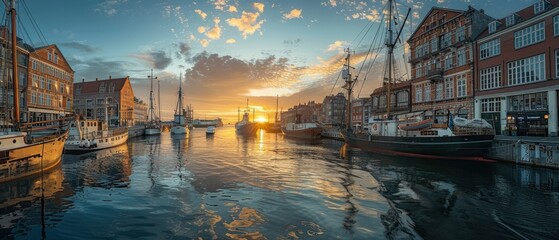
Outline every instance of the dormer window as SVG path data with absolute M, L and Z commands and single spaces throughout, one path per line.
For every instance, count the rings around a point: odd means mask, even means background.
M 516 14 L 512 14 L 508 16 L 507 16 L 505 20 L 506 20 L 506 25 L 507 27 L 510 26 L 514 25 L 516 22 L 517 16 Z
M 534 4 L 534 14 L 536 14 L 540 13 L 544 11 L 547 5 L 547 1 L 545 0 L 540 0 L 535 3 Z
M 497 23 L 499 22 L 496 21 L 492 21 L 494 22 L 489 23 L 488 28 L 489 33 L 492 33 L 496 31 L 497 27 Z

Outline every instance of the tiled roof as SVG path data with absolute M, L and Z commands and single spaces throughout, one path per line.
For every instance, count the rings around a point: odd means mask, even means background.
M 106 84 L 106 91 L 104 92 L 109 92 L 108 89 L 114 84 L 115 87 L 114 92 L 116 92 L 121 91 L 128 79 L 128 77 L 124 77 L 126 78 L 116 78 L 101 80 L 89 81 L 74 83 L 74 89 L 82 88 L 80 94 L 84 94 L 99 93 L 99 91 L 101 84 Z

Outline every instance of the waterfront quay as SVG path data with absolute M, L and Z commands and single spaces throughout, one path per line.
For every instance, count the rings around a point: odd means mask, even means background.
M 163 132 L 160 136 L 141 136 L 129 139 L 127 144 L 113 148 L 80 155 L 64 154 L 62 164 L 44 174 L 0 184 L 0 239 L 396 239 L 554 239 L 558 233 L 556 214 L 559 210 L 559 170 L 498 162 L 487 162 L 387 157 L 345 147 L 343 142 L 330 139 L 308 142 L 284 138 L 282 134 L 260 132 L 254 137 L 237 136 L 232 126 L 218 127 L 214 136 L 206 136 L 204 128 L 195 128 L 188 137 Z
M 497 135 L 494 140 L 492 147 L 486 157 L 487 158 L 511 163 L 559 169 L 559 137 L 529 137 L 525 136 L 521 137 L 515 136 L 507 136 Z

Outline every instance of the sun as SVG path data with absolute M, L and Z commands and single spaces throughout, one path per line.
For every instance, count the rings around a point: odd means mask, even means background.
M 264 117 L 259 117 L 254 121 L 261 123 L 267 122 L 267 119 Z

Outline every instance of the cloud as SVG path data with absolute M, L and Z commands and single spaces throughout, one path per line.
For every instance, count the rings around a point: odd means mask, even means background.
M 94 9 L 96 10 L 94 11 L 103 13 L 109 16 L 113 16 L 117 14 L 118 12 L 117 6 L 118 7 L 122 4 L 127 2 L 127 0 L 106 0 L 102 2 L 98 4 L 97 3 L 97 8 Z
M 219 26 L 220 20 L 220 19 L 216 17 L 213 21 L 214 21 L 214 27 L 213 27 L 209 30 L 206 32 L 206 36 L 210 39 L 215 40 L 220 38 L 221 36 L 221 27 Z
M 96 78 L 105 79 L 109 76 L 115 77 L 126 76 L 129 71 L 137 66 L 133 62 L 118 60 L 108 60 L 105 58 L 93 58 L 85 60 L 70 56 L 67 59 L 69 63 L 75 71 L 75 81 L 80 83 L 83 77 L 86 80 L 93 80 Z
M 64 43 L 61 43 L 60 46 L 71 48 L 82 52 L 85 53 L 90 54 L 101 51 L 100 50 L 100 49 L 83 43 L 81 42 L 68 42 Z
M 237 8 L 235 6 L 231 5 L 232 6 L 229 6 L 228 12 L 234 13 L 232 12 L 237 12 Z
M 202 47 L 207 47 L 209 43 L 210 42 L 206 39 L 200 39 L 199 42 L 200 43 Z
M 253 8 L 257 10 L 258 12 L 263 13 L 264 11 L 264 7 L 266 6 L 262 3 L 255 2 L 254 4 L 253 2 Z
M 230 38 L 226 40 L 226 43 L 230 44 L 235 43 L 236 43 L 236 40 L 234 38 Z
M 152 68 L 160 70 L 165 69 L 172 61 L 172 60 L 169 56 L 168 57 L 164 51 L 158 50 L 160 51 L 150 51 L 146 53 L 142 54 L 131 55 L 134 57 L 148 63 Z
M 190 56 L 192 48 L 186 43 L 184 42 L 180 42 L 178 45 L 177 58 L 179 58 L 179 59 L 183 57 L 186 59 Z M 177 46 L 176 44 L 175 46 Z
M 197 29 L 198 32 L 200 33 L 204 33 L 206 30 L 207 29 L 203 26 L 199 26 Z
M 207 15 L 206 13 L 199 9 L 196 9 L 195 12 L 196 13 L 204 20 L 206 19 Z
M 214 3 L 215 9 L 222 10 L 223 10 L 225 6 L 227 3 L 227 1 L 225 0 L 216 0 Z
M 338 40 L 328 46 L 327 52 L 334 51 L 338 50 L 339 51 L 343 50 L 344 47 L 348 45 L 348 43 L 344 41 L 340 41 Z
M 302 10 L 300 9 L 292 9 L 290 12 L 283 15 L 283 19 L 286 19 L 301 18 Z
M 244 39 L 246 39 L 248 35 L 252 35 L 258 30 L 259 30 L 264 22 L 264 20 L 262 20 L 258 21 L 259 13 L 257 12 L 255 13 L 245 12 L 243 10 L 241 18 L 231 18 L 226 20 L 229 25 L 235 27 L 241 32 Z

